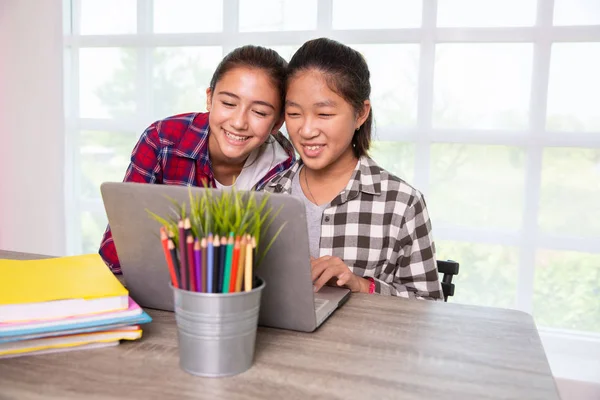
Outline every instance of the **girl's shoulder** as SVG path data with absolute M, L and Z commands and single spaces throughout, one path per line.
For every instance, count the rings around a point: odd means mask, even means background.
M 363 185 L 369 184 L 374 186 L 377 193 L 388 201 L 393 199 L 401 203 L 410 205 L 424 197 L 421 192 L 405 180 L 395 175 L 377 164 L 374 160 L 369 157 L 361 157 L 361 180 Z
M 147 130 L 155 130 L 163 144 L 178 145 L 186 137 L 191 135 L 198 139 L 208 136 L 208 117 L 209 113 L 187 113 L 170 116 L 160 120 L 155 121 Z

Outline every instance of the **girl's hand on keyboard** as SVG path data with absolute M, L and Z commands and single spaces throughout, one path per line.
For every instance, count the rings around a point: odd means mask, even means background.
M 315 292 L 321 289 L 321 287 L 328 283 L 339 286 L 348 288 L 353 292 L 358 292 L 369 293 L 369 281 L 352 273 L 348 267 L 339 257 L 329 256 L 324 256 L 319 258 L 311 258 L 311 275 Z

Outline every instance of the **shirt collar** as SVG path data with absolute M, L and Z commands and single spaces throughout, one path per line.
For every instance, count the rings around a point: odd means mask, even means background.
M 342 204 L 357 197 L 360 193 L 360 192 L 373 195 L 379 195 L 381 192 L 381 169 L 373 160 L 366 156 L 361 156 L 358 161 L 353 173 L 346 187 L 337 197 L 332 200 L 331 205 L 333 206 Z
M 381 192 L 381 169 L 373 160 L 366 156 L 359 157 L 359 159 L 352 175 L 346 187 L 331 203 L 331 205 L 339 205 L 358 196 L 360 192 L 373 195 L 379 195 Z M 275 178 L 267 186 L 274 187 L 276 192 L 291 193 L 292 181 L 293 176 L 298 172 L 303 164 L 302 160 L 298 160 L 291 168 Z

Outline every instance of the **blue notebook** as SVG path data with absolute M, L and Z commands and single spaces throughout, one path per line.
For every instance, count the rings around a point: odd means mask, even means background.
M 8 332 L 0 332 L 0 343 L 45 337 L 79 333 L 92 332 L 104 330 L 131 325 L 137 325 L 149 323 L 153 320 L 144 310 L 141 314 L 134 316 L 108 319 L 100 321 L 76 322 L 48 327 L 29 328 L 25 328 Z

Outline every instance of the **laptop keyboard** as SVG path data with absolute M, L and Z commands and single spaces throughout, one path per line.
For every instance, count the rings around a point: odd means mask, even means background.
M 327 300 L 319 298 L 315 298 L 314 301 L 315 312 L 319 312 L 329 301 L 330 300 Z

